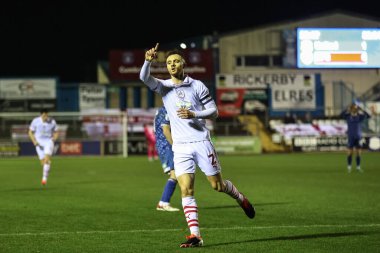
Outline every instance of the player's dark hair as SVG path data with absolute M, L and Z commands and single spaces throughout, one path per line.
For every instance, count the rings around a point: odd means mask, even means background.
M 48 110 L 45 108 L 41 109 L 40 112 L 41 114 L 46 113 L 48 113 Z
M 177 54 L 181 56 L 183 59 L 184 57 L 183 52 L 177 49 L 173 49 L 171 50 L 166 53 L 166 58 L 167 58 L 171 55 Z
M 169 56 L 174 55 L 176 54 L 181 56 L 183 60 L 183 63 L 186 64 L 185 58 L 183 52 L 177 49 L 172 49 L 174 50 L 169 50 L 171 51 L 167 52 L 166 56 L 166 60 Z

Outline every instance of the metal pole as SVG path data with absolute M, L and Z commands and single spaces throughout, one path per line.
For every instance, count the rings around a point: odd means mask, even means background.
M 123 140 L 123 157 L 128 157 L 128 149 L 127 130 L 128 132 L 127 125 L 127 112 L 124 112 L 122 118 Z

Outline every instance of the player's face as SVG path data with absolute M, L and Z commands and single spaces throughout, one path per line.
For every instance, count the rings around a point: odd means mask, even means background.
M 353 114 L 357 114 L 358 113 L 358 109 L 357 105 L 352 105 L 351 108 L 351 113 Z
M 177 54 L 173 54 L 168 57 L 166 61 L 167 67 L 169 74 L 176 77 L 180 77 L 183 73 L 183 68 L 184 62 L 183 58 L 179 55 Z
M 48 114 L 46 113 L 42 113 L 41 115 L 43 122 L 46 122 L 48 118 Z

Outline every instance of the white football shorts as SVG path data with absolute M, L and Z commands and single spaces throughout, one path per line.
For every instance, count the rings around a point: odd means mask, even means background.
M 176 177 L 186 173 L 190 174 L 194 174 L 196 170 L 196 164 L 206 176 L 212 176 L 217 174 L 221 172 L 221 167 L 215 150 L 213 144 L 209 141 L 198 141 L 200 142 L 180 143 L 173 143 L 172 149 L 174 153 L 174 165 Z
M 44 159 L 45 155 L 47 155 L 52 156 L 54 148 L 54 143 L 51 139 L 47 139 L 45 140 L 37 140 L 39 144 L 39 146 L 36 146 L 36 150 L 39 158 L 40 160 Z

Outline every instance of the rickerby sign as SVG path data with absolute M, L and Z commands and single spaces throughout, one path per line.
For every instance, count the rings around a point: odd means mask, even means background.
M 294 82 L 295 78 L 296 78 L 296 74 L 278 73 L 251 73 L 247 74 L 216 74 L 216 87 L 219 88 L 257 88 L 261 89 L 266 88 L 271 84 L 285 84 Z
M 314 75 L 295 73 L 279 73 L 253 72 L 255 73 L 237 74 L 218 74 L 216 80 L 216 85 L 218 90 L 227 88 L 242 89 L 264 89 L 270 87 L 272 104 L 272 110 L 285 110 L 290 109 L 294 110 L 303 109 L 316 109 L 316 84 Z
M 273 110 L 293 109 L 316 109 L 316 97 L 315 80 L 314 75 L 295 74 L 292 78 L 287 79 L 287 81 L 282 83 L 271 83 L 271 87 L 272 107 Z
M 46 79 L 0 79 L 0 99 L 14 100 L 21 99 L 19 100 L 32 99 L 56 99 L 56 83 L 57 83 L 56 79 L 50 78 Z

